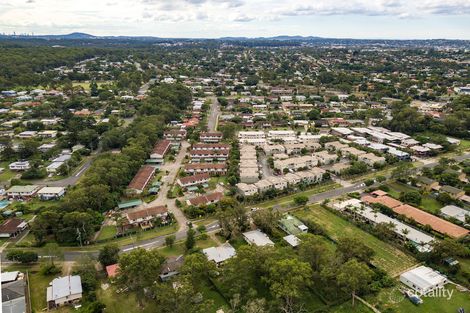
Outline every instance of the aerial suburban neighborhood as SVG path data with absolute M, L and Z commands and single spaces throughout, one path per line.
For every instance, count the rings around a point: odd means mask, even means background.
M 435 313 L 470 312 L 470 41 L 460 40 L 349 40 L 308 37 L 276 38 L 165 39 L 153 37 L 97 37 L 85 34 L 61 36 L 1 35 L 0 42 L 0 238 L 2 313 L 50 312 L 115 313 L 160 312 L 269 313 L 332 312 Z

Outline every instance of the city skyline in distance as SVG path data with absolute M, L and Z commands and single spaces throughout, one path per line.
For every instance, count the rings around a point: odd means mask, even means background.
M 347 3 L 335 0 L 302 1 L 298 0 L 287 1 L 213 0 L 140 0 L 131 1 L 117 0 L 99 1 L 83 0 L 79 2 L 68 0 L 6 0 L 0 3 L 0 33 L 7 33 L 44 35 L 55 34 L 66 34 L 78 32 L 101 36 L 148 36 L 166 38 L 204 38 L 245 37 L 249 38 L 283 36 L 310 36 L 330 38 L 375 39 L 470 39 L 470 0 L 434 0 L 414 1 L 392 0 L 354 0 Z

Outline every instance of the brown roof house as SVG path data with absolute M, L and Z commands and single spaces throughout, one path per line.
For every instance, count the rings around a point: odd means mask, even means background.
M 153 177 L 155 173 L 155 166 L 146 165 L 141 167 L 127 187 L 128 191 L 139 194 L 142 193 L 150 181 Z
M 168 209 L 166 205 L 161 205 L 163 206 L 158 206 L 143 208 L 130 212 L 126 213 L 125 216 L 127 219 L 129 225 L 135 227 L 140 227 L 143 229 L 153 228 L 153 223 L 157 218 L 161 218 L 162 220 L 166 220 L 168 213 Z
M 15 237 L 22 232 L 27 229 L 28 225 L 24 220 L 17 218 L 11 218 L 9 219 L 8 219 L 0 225 L 0 238 L 6 238 Z

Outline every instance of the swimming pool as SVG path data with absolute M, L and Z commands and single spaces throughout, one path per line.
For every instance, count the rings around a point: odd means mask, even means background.
M 7 200 L 1 200 L 0 203 L 0 210 L 5 208 L 11 203 Z

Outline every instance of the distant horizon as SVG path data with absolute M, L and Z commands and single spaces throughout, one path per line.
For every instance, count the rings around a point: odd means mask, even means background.
M 424 38 L 403 38 L 393 37 L 389 38 L 381 37 L 340 37 L 342 36 L 335 37 L 329 36 L 307 35 L 287 34 L 283 34 L 268 36 L 245 36 L 241 35 L 237 36 L 230 36 L 230 35 L 215 37 L 191 37 L 171 36 L 143 35 L 95 35 L 94 33 L 78 31 L 73 31 L 65 33 L 18 33 L 15 32 L 11 33 L 5 33 L 0 31 L 0 35 L 5 36 L 32 37 L 45 37 L 49 36 L 62 37 L 78 34 L 99 38 L 125 37 L 130 38 L 145 38 L 168 39 L 189 39 L 210 40 L 214 40 L 228 38 L 237 39 L 235 38 L 252 39 L 270 39 L 287 37 L 298 38 L 305 38 L 303 39 L 312 38 L 328 39 L 345 40 L 387 40 L 391 41 L 395 40 L 400 41 L 411 41 L 415 40 L 420 41 L 431 40 L 470 41 L 470 39 L 454 38 L 440 38 L 436 37 Z
M 223 37 L 272 37 L 278 34 L 294 34 L 300 36 L 312 35 L 325 38 L 373 39 L 396 40 L 413 40 L 439 38 L 470 40 L 470 0 L 351 0 L 347 2 L 339 0 L 141 0 L 83 0 L 79 1 L 67 0 L 1 0 L 0 5 L 0 32 L 7 33 L 65 34 L 73 32 L 89 33 L 98 36 L 147 36 L 165 38 L 204 38 L 211 39 Z

